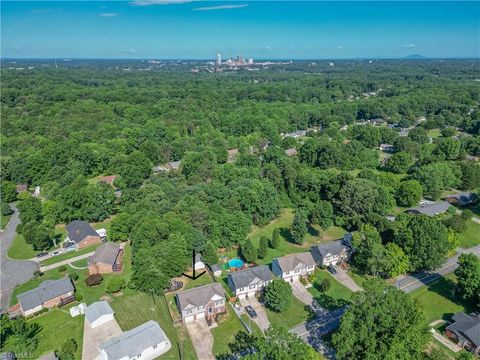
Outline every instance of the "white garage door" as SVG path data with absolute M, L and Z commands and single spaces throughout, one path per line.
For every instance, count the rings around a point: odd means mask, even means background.
M 190 322 L 194 320 L 193 314 L 192 316 L 189 316 L 184 318 L 184 322 Z
M 201 312 L 201 313 L 196 314 L 196 319 L 200 319 L 205 318 L 205 312 Z

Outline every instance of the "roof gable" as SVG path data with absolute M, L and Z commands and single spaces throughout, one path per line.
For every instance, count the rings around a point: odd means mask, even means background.
M 273 277 L 272 273 L 267 265 L 261 265 L 259 266 L 252 267 L 245 270 L 229 273 L 228 276 L 233 284 L 234 284 L 235 288 L 240 288 L 248 286 L 254 283 L 258 283 L 260 281 L 270 281 Z
M 190 305 L 194 307 L 199 307 L 205 305 L 216 296 L 218 296 L 217 300 L 225 298 L 224 292 L 222 286 L 218 283 L 213 283 L 177 293 L 176 296 L 178 305 L 181 311 L 185 310 Z

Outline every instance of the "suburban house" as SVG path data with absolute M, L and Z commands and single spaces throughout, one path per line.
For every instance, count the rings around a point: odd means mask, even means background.
M 457 205 L 462 206 L 470 205 L 470 204 L 474 203 L 477 199 L 477 195 L 471 192 L 460 192 L 462 193 L 453 194 L 446 197 L 445 199 L 448 203 Z
M 422 204 L 419 206 L 406 210 L 407 213 L 416 214 L 423 214 L 429 216 L 435 216 L 443 213 L 446 212 L 451 205 L 448 202 L 444 201 L 439 201 L 437 202 L 431 202 Z
M 183 322 L 188 322 L 199 319 L 205 318 L 209 321 L 214 320 L 217 314 L 226 313 L 225 300 L 226 300 L 222 286 L 218 283 L 213 283 L 180 292 L 176 294 L 176 303 L 182 318 Z
M 87 246 L 94 244 L 101 243 L 102 239 L 95 229 L 86 221 L 74 220 L 66 226 L 67 236 L 67 240 L 75 243 L 77 249 L 81 249 Z
M 272 270 L 275 275 L 285 280 L 291 280 L 289 281 L 297 280 L 301 277 L 314 272 L 316 263 L 310 252 L 304 252 L 300 253 L 292 254 L 277 258 L 272 261 Z
M 51 308 L 57 306 L 62 306 L 75 300 L 74 293 L 75 289 L 69 277 L 65 277 L 57 280 L 47 280 L 43 282 L 36 288 L 28 291 L 17 296 L 22 314 L 28 316 L 37 312 L 45 308 Z
M 112 309 L 107 301 L 97 301 L 88 306 L 85 310 L 85 318 L 88 324 L 91 328 L 95 328 L 104 324 L 114 319 L 114 313 Z
M 101 345 L 99 350 L 100 354 L 99 359 L 104 360 L 152 360 L 157 358 L 168 351 L 171 347 L 171 343 L 157 322 L 151 320 L 139 326 L 107 341 Z
M 98 178 L 98 182 L 103 182 L 111 186 L 114 186 L 114 181 L 116 180 L 117 176 L 115 175 L 110 175 L 108 176 L 102 176 Z
M 245 270 L 233 272 L 228 274 L 228 285 L 236 296 L 241 299 L 253 296 L 271 282 L 273 278 L 273 274 L 267 265 L 261 265 L 259 266 L 252 267 Z
M 320 266 L 336 265 L 340 263 L 349 259 L 353 251 L 353 248 L 351 244 L 351 234 L 346 234 L 343 239 L 317 245 L 311 247 L 311 253 L 317 265 Z
M 117 272 L 121 271 L 122 269 L 123 246 L 112 242 L 106 242 L 98 247 L 95 252 L 92 256 L 88 258 L 88 270 L 89 274 L 101 274 Z
M 468 315 L 463 312 L 460 312 L 453 315 L 452 319 L 453 323 L 446 328 L 446 335 L 457 343 L 461 347 L 478 355 L 480 355 L 480 314 L 476 313 L 472 313 Z

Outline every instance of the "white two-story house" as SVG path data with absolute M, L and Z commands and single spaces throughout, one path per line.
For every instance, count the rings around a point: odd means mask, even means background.
M 245 270 L 234 272 L 228 274 L 228 285 L 236 296 L 241 299 L 247 298 L 253 296 L 271 282 L 273 278 L 273 274 L 272 273 L 267 265 L 261 265 L 259 266 L 252 267 Z
M 215 320 L 217 314 L 226 313 L 225 302 L 226 298 L 222 286 L 218 283 L 213 283 L 177 293 L 176 296 L 176 303 L 184 323 L 204 318 L 208 321 Z
M 353 247 L 351 243 L 351 234 L 346 234 L 343 239 L 317 245 L 311 247 L 311 253 L 317 265 L 321 267 L 322 266 L 336 265 L 344 261 L 348 261 L 351 256 L 353 252 Z
M 315 269 L 315 261 L 310 252 L 304 252 L 300 253 L 292 254 L 274 259 L 272 262 L 272 269 L 274 274 L 282 279 L 291 281 L 296 280 L 303 276 L 313 273 Z

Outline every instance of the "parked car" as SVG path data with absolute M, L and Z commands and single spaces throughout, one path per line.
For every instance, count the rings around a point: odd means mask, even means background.
M 252 319 L 257 317 L 257 313 L 256 312 L 253 308 L 253 307 L 249 305 L 245 307 L 245 309 L 248 314 Z
M 61 254 L 61 252 L 57 250 L 57 251 L 52 252 L 51 254 L 52 258 L 54 256 L 56 256 Z
M 331 274 L 336 275 L 337 273 L 337 272 L 333 265 L 329 265 L 327 268 L 327 269 Z
M 47 256 L 48 256 L 48 252 L 43 252 L 36 255 L 37 258 L 41 258 Z

